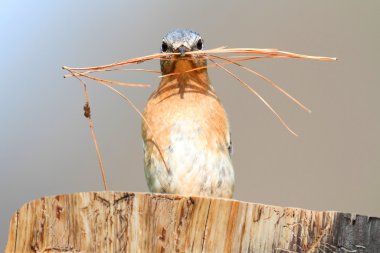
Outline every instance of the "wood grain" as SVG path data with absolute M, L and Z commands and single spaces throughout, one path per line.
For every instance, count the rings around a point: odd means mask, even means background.
M 113 192 L 88 192 L 40 198 L 23 205 L 14 215 L 11 221 L 8 241 L 5 252 L 136 252 L 276 252 L 280 253 L 299 252 L 341 253 L 354 252 L 380 252 L 380 222 L 379 218 L 328 211 L 323 212 L 292 208 L 286 208 L 224 199 L 143 193 Z

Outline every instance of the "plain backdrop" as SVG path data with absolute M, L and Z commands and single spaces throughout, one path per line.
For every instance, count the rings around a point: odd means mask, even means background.
M 379 49 L 380 1 L 233 1 L 77 1 L 4 1 L 0 2 L 0 249 L 5 247 L 10 217 L 25 202 L 44 196 L 68 193 L 103 190 L 98 164 L 87 121 L 83 116 L 83 88 L 76 79 L 63 79 L 62 65 L 77 67 L 99 65 L 158 52 L 164 33 L 179 27 L 190 28 L 202 34 L 208 49 L 221 46 L 238 47 L 274 48 L 300 53 L 338 57 L 337 62 L 327 62 L 287 59 L 257 60 L 247 65 L 270 78 L 313 110 L 312 115 L 304 112 L 284 96 L 258 78 L 236 68 L 231 68 L 264 96 L 298 134 L 298 138 L 291 135 L 261 102 L 239 83 L 221 70 L 210 70 L 211 80 L 229 115 L 234 148 L 233 161 L 236 173 L 236 200 L 320 210 L 334 210 L 380 216 L 380 104 Z M 143 169 L 143 156 L 139 116 L 118 96 L 95 83 L 89 82 L 89 91 L 94 123 L 111 191 L 147 192 Z M 105 75 L 109 79 L 135 83 L 150 83 L 152 88 L 121 88 L 142 110 L 147 99 L 159 82 L 156 74 L 125 72 Z M 159 62 L 153 61 L 138 66 L 159 69 Z

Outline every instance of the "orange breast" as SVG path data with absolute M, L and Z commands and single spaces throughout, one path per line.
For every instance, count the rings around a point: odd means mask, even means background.
M 232 197 L 234 182 L 234 174 L 228 148 L 230 143 L 229 126 L 225 110 L 209 84 L 207 75 L 182 74 L 178 76 L 171 76 L 162 80 L 158 90 L 152 94 L 145 108 L 144 116 L 146 120 L 142 125 L 142 133 L 144 141 L 145 161 L 145 173 L 150 191 L 193 195 L 200 195 L 222 197 Z M 168 165 L 169 172 L 167 171 L 162 160 Z M 163 158 L 158 151 L 158 147 L 161 151 Z
M 226 144 L 229 140 L 226 139 L 229 132 L 229 127 L 227 117 L 224 109 L 218 98 L 212 93 L 208 94 L 204 94 L 200 92 L 186 88 L 182 96 L 180 92 L 181 88 L 179 84 L 172 84 L 174 87 L 168 88 L 171 89 L 156 96 L 154 95 L 150 98 L 146 106 L 144 114 L 150 129 L 143 123 L 143 139 L 151 139 L 153 134 L 156 140 L 164 147 L 169 146 L 170 133 L 175 125 L 179 122 L 186 122 L 193 128 L 194 132 L 201 131 L 202 138 L 208 139 L 211 145 L 212 140 L 217 140 Z

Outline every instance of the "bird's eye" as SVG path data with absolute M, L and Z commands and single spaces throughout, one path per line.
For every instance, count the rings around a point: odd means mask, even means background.
M 203 48 L 203 43 L 201 39 L 199 39 L 197 43 L 197 49 L 200 50 Z
M 166 42 L 162 42 L 162 47 L 161 45 L 162 52 L 166 52 L 168 50 L 168 46 Z

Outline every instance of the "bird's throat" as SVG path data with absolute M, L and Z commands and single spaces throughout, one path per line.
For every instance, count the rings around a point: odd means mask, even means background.
M 179 73 L 177 74 L 186 73 L 184 72 L 189 71 L 195 68 L 197 68 L 197 64 L 195 64 L 195 62 L 191 60 L 185 59 L 179 59 L 173 62 L 174 68 L 172 71 L 172 73 Z M 188 73 L 190 72 L 187 72 Z
M 207 94 L 213 91 L 209 83 L 207 68 L 203 68 L 208 64 L 205 60 L 191 59 L 186 58 L 182 59 L 180 58 L 174 60 L 161 63 L 163 77 L 160 84 L 158 91 L 160 93 L 167 91 L 171 91 L 176 90 L 177 94 L 179 94 L 181 98 L 184 98 L 186 92 L 194 92 Z

